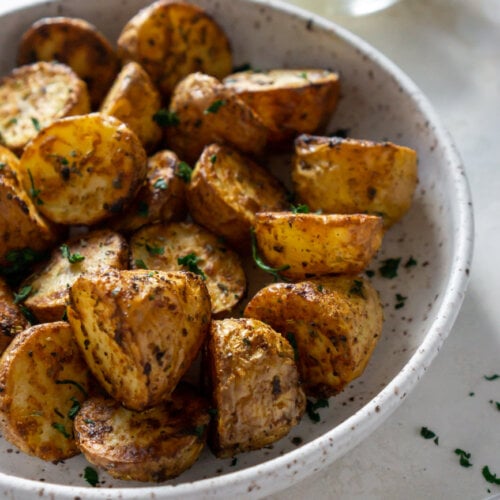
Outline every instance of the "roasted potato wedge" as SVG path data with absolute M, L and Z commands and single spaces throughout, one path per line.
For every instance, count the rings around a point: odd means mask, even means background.
M 170 96 L 176 84 L 187 75 L 198 71 L 222 78 L 231 72 L 232 58 L 229 40 L 220 26 L 201 8 L 183 1 L 163 0 L 154 3 L 144 8 L 125 25 L 118 39 L 118 53 L 122 61 L 135 61 L 142 65 L 166 97 Z
M 27 278 L 21 285 L 21 289 L 29 286 L 30 292 L 24 303 L 33 313 L 40 323 L 58 321 L 63 318 L 69 298 L 69 288 L 81 274 L 104 271 L 110 268 L 119 269 L 128 269 L 128 247 L 126 241 L 121 235 L 110 230 L 103 229 L 94 231 L 76 237 L 53 250 L 51 258 L 43 268 Z
M 298 423 L 305 409 L 305 395 L 300 385 L 292 347 L 284 337 L 262 322 L 254 319 L 228 319 L 212 321 L 207 348 L 208 370 L 212 387 L 213 404 L 217 410 L 211 443 L 214 453 L 219 457 L 228 457 L 244 451 L 254 450 L 268 445 L 282 438 Z
M 119 63 L 116 53 L 107 39 L 90 23 L 82 19 L 63 17 L 48 17 L 36 21 L 23 35 L 19 44 L 17 60 L 19 65 L 31 63 L 38 61 L 51 61 L 55 60 L 70 66 L 80 78 L 86 82 L 89 91 L 92 109 L 97 110 L 119 70 Z
M 147 175 L 147 156 L 136 134 L 117 118 L 96 113 L 67 118 L 56 121 L 41 131 L 25 150 L 21 158 L 21 181 L 26 191 L 30 193 L 40 212 L 52 221 L 63 224 L 74 224 L 91 225 L 121 211 L 132 201 Z
M 295 279 L 301 279 L 315 275 L 336 274 L 358 274 L 364 270 L 381 246 L 383 235 L 383 220 L 378 216 L 359 214 L 346 215 L 342 214 L 295 213 L 289 212 L 261 212 L 256 214 L 253 227 L 258 249 L 267 264 L 274 268 L 284 268 L 280 271 L 283 276 Z
M 139 412 L 126 409 L 119 403 L 109 398 L 95 397 L 86 401 L 75 419 L 75 431 L 77 444 L 89 462 L 103 468 L 112 476 L 119 479 L 142 481 L 160 482 L 177 476 L 190 467 L 196 461 L 204 446 L 209 420 L 208 403 L 189 387 L 183 385 L 176 389 L 169 400 L 155 407 Z
M 108 394 L 130 409 L 139 410 L 154 406 L 167 399 L 198 353 L 207 333 L 211 316 L 209 295 L 202 279 L 194 274 L 185 272 L 168 272 L 143 270 L 123 271 L 111 270 L 105 273 L 80 276 L 70 289 L 70 305 L 68 309 L 68 319 L 75 332 L 75 336 L 89 367 Z
M 295 346 L 298 368 L 306 395 L 320 398 L 333 396 L 339 392 L 351 381 L 362 374 L 382 333 L 383 313 L 378 294 L 369 281 L 360 277 L 332 276 L 323 277 L 297 283 L 274 283 L 260 290 L 248 303 L 244 312 L 244 316 L 258 319 L 268 324 L 288 339 Z
M 166 141 L 168 146 L 178 154 L 180 158 L 192 164 L 197 161 L 205 146 L 212 143 L 225 143 L 244 153 L 252 155 L 258 155 L 262 153 L 266 144 L 269 131 L 260 118 L 233 90 L 226 87 L 214 77 L 200 73 L 193 73 L 185 78 L 175 87 L 170 104 L 170 112 L 176 116 L 178 120 L 177 124 L 166 129 Z
M 129 128 L 135 132 L 141 141 L 146 151 L 151 152 L 156 148 L 162 136 L 162 130 L 153 117 L 161 107 L 161 97 L 149 76 L 140 65 L 134 62 L 130 62 L 123 67 L 101 105 L 100 112 L 104 114 L 113 116 L 124 122 Z
M 213 234 L 207 230 L 193 223 L 184 222 L 164 225 L 160 224 L 145 226 L 135 233 L 130 240 L 131 258 L 131 266 L 136 268 L 144 266 L 148 269 L 168 271 L 190 271 L 200 275 L 204 281 L 210 295 L 213 315 L 229 311 L 241 300 L 246 290 L 246 277 L 240 260 L 237 254 L 228 248 Z
M 311 210 L 321 210 L 328 213 L 368 213 L 383 216 L 385 227 L 389 227 L 402 218 L 411 205 L 417 182 L 417 154 L 413 149 L 388 142 L 382 142 L 303 135 L 296 139 L 292 175 L 293 184 L 298 198 L 309 206 Z
M 340 81 L 337 73 L 321 69 L 307 68 L 300 69 L 274 69 L 267 71 L 245 71 L 231 74 L 222 80 L 225 86 L 234 90 L 242 100 L 246 102 L 259 116 L 271 132 L 268 141 L 270 145 L 279 146 L 288 143 L 300 133 L 313 133 L 319 131 L 326 125 L 337 105 L 340 92 Z
M 147 175 L 145 184 L 141 187 L 136 197 L 126 212 L 113 217 L 106 221 L 106 226 L 128 233 L 132 232 L 149 223 L 175 221 L 184 219 L 187 213 L 186 196 L 186 183 L 179 177 L 178 172 L 180 162 L 176 154 L 168 149 L 158 152 L 149 158 L 147 162 Z
M 17 154 L 21 154 L 26 144 L 37 135 L 40 130 L 54 121 L 63 117 L 87 113 L 90 111 L 89 97 L 85 83 L 67 66 L 53 62 L 40 62 L 16 68 L 8 75 L 0 80 L 0 142 Z
M 0 354 L 3 353 L 14 337 L 25 329 L 29 327 L 29 323 L 19 308 L 15 301 L 13 293 L 7 283 L 0 277 Z
M 79 453 L 73 434 L 73 418 L 81 403 L 86 399 L 91 379 L 84 360 L 75 341 L 71 327 L 65 321 L 32 326 L 16 336 L 7 348 L 0 359 L 0 425 L 4 438 L 27 453 L 48 461 L 57 461 L 66 459 Z
M 285 186 L 267 170 L 248 158 L 244 157 L 232 148 L 215 144 L 211 144 L 205 148 L 192 173 L 187 192 L 188 207 L 193 219 L 216 234 L 222 236 L 235 247 L 241 249 L 248 247 L 250 239 L 250 229 L 254 224 L 256 211 L 279 211 L 289 208 Z

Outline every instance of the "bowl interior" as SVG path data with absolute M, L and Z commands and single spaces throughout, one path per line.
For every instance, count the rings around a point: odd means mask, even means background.
M 342 86 L 341 102 L 328 127 L 330 133 L 345 128 L 355 138 L 390 141 L 416 149 L 419 156 L 419 183 L 412 208 L 405 218 L 387 233 L 382 250 L 370 268 L 375 272 L 373 282 L 381 295 L 385 313 L 384 332 L 365 373 L 338 396 L 330 399 L 329 408 L 320 409 L 321 422 L 314 423 L 306 417 L 288 436 L 269 448 L 238 456 L 237 462 L 215 459 L 207 450 L 193 467 L 179 478 L 155 488 L 156 493 L 167 496 L 176 492 L 167 485 L 182 484 L 184 493 L 218 491 L 230 484 L 244 486 L 255 483 L 258 474 L 265 471 L 269 479 L 259 494 L 276 490 L 330 462 L 351 448 L 370 432 L 397 406 L 428 366 L 450 329 L 463 295 L 471 249 L 471 217 L 468 190 L 458 156 L 427 102 L 411 82 L 389 62 L 365 43 L 334 25 L 297 9 L 274 2 L 263 3 L 240 0 L 196 0 L 224 27 L 232 42 L 236 64 L 249 63 L 255 68 L 292 67 L 323 67 L 340 71 Z M 25 29 L 39 17 L 59 15 L 82 17 L 93 23 L 113 42 L 128 19 L 149 2 L 145 0 L 64 0 L 34 5 L 0 17 L 0 75 L 13 68 L 18 39 Z M 35 486 L 16 478 L 44 481 L 45 492 L 50 490 L 50 484 L 86 486 L 82 476 L 86 461 L 80 456 L 56 465 L 26 456 L 0 439 L 0 476 L 0 485 L 26 488 Z M 383 260 L 400 259 L 397 278 L 383 278 L 378 271 Z M 136 488 L 144 485 L 113 480 L 103 474 L 101 487 L 113 486 L 106 494 L 118 494 L 118 488 Z M 403 307 L 398 307 L 397 293 L 407 298 Z M 294 474 L 295 462 L 304 466 Z

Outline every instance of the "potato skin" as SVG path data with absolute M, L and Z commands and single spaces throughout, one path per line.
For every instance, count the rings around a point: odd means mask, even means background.
M 197 261 L 196 265 L 200 272 L 206 286 L 211 299 L 212 311 L 214 315 L 230 311 L 242 298 L 246 290 L 246 278 L 239 255 L 220 242 L 216 236 L 207 230 L 196 224 L 187 222 L 160 224 L 145 226 L 135 233 L 130 240 L 131 256 L 131 268 L 138 267 L 137 262 L 145 265 L 147 269 L 170 271 L 186 271 L 190 268 L 178 263 L 178 259 L 193 254 Z
M 181 159 L 192 164 L 197 161 L 205 146 L 214 143 L 224 143 L 245 154 L 258 156 L 262 154 L 266 145 L 269 131 L 260 118 L 233 90 L 225 87 L 220 81 L 213 77 L 202 73 L 193 73 L 185 78 L 175 87 L 170 104 L 170 112 L 175 113 L 179 121 L 177 125 L 166 130 L 166 142 L 169 148 L 175 151 Z
M 282 183 L 268 171 L 250 159 L 240 154 L 232 148 L 216 144 L 211 144 L 205 148 L 192 173 L 187 193 L 189 211 L 195 221 L 224 238 L 237 249 L 249 249 L 250 229 L 254 224 L 257 211 L 279 211 L 288 208 L 287 193 Z
M 272 267 L 277 268 L 288 265 L 288 268 L 281 271 L 282 275 L 296 280 L 316 275 L 335 274 L 357 274 L 363 271 L 381 246 L 383 235 L 383 223 L 380 217 L 361 214 L 346 215 L 281 212 L 261 212 L 255 215 L 254 230 L 258 248 L 266 263 Z
M 417 182 L 417 155 L 414 150 L 388 142 L 376 142 L 361 140 L 302 135 L 296 139 L 292 175 L 293 184 L 299 199 L 313 210 L 322 210 L 327 213 L 368 213 L 382 216 L 386 228 L 400 220 L 410 207 Z
M 305 409 L 306 400 L 300 384 L 292 348 L 287 340 L 269 326 L 255 319 L 241 319 L 228 318 L 212 321 L 207 347 L 208 368 L 211 382 L 213 403 L 217 410 L 211 443 L 214 453 L 219 457 L 229 457 L 241 452 L 257 449 L 268 445 L 282 438 L 298 423 Z
M 69 287 L 84 273 L 104 271 L 110 268 L 123 269 L 128 268 L 128 246 L 123 236 L 110 230 L 105 229 L 93 231 L 87 234 L 75 237 L 66 243 L 71 255 L 78 254 L 84 257 L 83 261 L 72 263 L 62 252 L 61 247 L 54 249 L 50 259 L 43 268 L 31 275 L 21 284 L 20 288 L 27 286 L 31 287 L 31 291 L 24 303 L 34 314 L 38 321 L 43 323 L 57 321 L 63 318 L 69 298 Z
M 178 175 L 179 159 L 173 151 L 162 150 L 147 159 L 147 178 L 129 208 L 123 213 L 106 220 L 106 226 L 126 233 L 130 233 L 149 223 L 174 221 L 183 220 L 187 214 L 186 195 L 186 184 Z
M 73 422 L 68 413 L 76 400 L 81 404 L 88 393 L 90 381 L 90 375 L 79 349 L 74 339 L 72 330 L 66 321 L 32 326 L 16 336 L 0 358 L 0 425 L 4 438 L 26 453 L 48 461 L 60 461 L 80 453 L 73 438 Z
M 21 154 L 27 143 L 37 135 L 40 129 L 63 117 L 88 113 L 90 109 L 89 97 L 86 85 L 69 67 L 53 62 L 40 62 L 15 68 L 12 72 L 0 80 L 0 137 L 2 143 L 17 154 Z
M 190 467 L 196 461 L 204 446 L 209 420 L 208 403 L 189 387 L 183 385 L 176 389 L 169 400 L 155 407 L 139 412 L 129 410 L 110 398 L 96 397 L 87 400 L 83 405 L 75 420 L 75 431 L 77 444 L 89 462 L 104 469 L 112 476 L 119 479 L 141 481 L 160 482 L 177 476 Z
M 295 344 L 299 371 L 305 392 L 309 396 L 325 398 L 338 394 L 351 380 L 361 375 L 382 332 L 383 312 L 378 294 L 369 281 L 360 277 L 332 276 L 318 278 L 296 283 L 274 283 L 260 290 L 248 303 L 244 312 L 245 317 L 256 318 L 266 323 Z
M 92 225 L 120 211 L 131 202 L 144 181 L 146 174 L 147 157 L 143 147 L 136 135 L 121 121 L 113 117 L 95 113 L 67 118 L 56 121 L 41 131 L 26 148 L 21 158 L 21 181 L 26 191 L 31 193 L 40 212 L 52 221 L 62 224 L 73 224 Z
M 197 355 L 207 333 L 210 320 L 210 299 L 202 279 L 192 273 L 139 270 L 123 271 L 111 270 L 105 273 L 80 276 L 70 289 L 70 305 L 68 309 L 68 318 L 89 367 L 108 394 L 130 409 L 139 410 L 154 406 L 167 399 L 181 378 Z
M 297 68 L 293 69 L 273 69 L 266 71 L 247 71 L 234 73 L 224 78 L 223 83 L 226 87 L 230 88 L 257 113 L 264 123 L 271 131 L 269 136 L 268 145 L 275 147 L 281 147 L 287 145 L 300 133 L 314 133 L 324 128 L 337 105 L 340 94 L 340 82 L 338 74 L 330 71 L 314 68 Z
M 189 74 L 199 71 L 221 78 L 230 73 L 232 68 L 232 59 L 230 43 L 226 35 L 219 25 L 200 7 L 182 1 L 160 0 L 144 8 L 125 25 L 118 39 L 118 53 L 123 62 L 132 60 L 141 64 L 161 90 L 164 96 L 168 98 L 179 81 Z
M 21 312 L 19 308 L 15 303 L 13 294 L 10 288 L 4 280 L 0 277 L 0 354 L 3 353 L 14 337 L 25 329 L 29 327 L 29 323 Z
M 119 69 L 118 59 L 113 48 L 107 39 L 90 23 L 82 19 L 58 16 L 43 18 L 35 22 L 23 35 L 19 44 L 17 60 L 18 66 L 39 61 L 51 61 L 56 60 L 69 66 L 87 84 L 90 96 L 92 109 L 97 110 L 112 83 Z
M 101 105 L 100 112 L 106 115 L 111 115 L 126 123 L 128 127 L 136 133 L 147 152 L 154 151 L 162 136 L 162 130 L 152 117 L 161 107 L 161 97 L 149 76 L 140 65 L 134 62 L 128 62 L 121 70 Z

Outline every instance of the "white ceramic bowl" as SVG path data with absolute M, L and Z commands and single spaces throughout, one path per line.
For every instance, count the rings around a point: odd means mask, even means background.
M 286 437 L 269 449 L 240 455 L 235 466 L 228 460 L 217 460 L 207 450 L 194 467 L 177 479 L 161 485 L 148 485 L 115 481 L 102 472 L 100 488 L 91 488 L 82 477 L 86 461 L 80 456 L 57 465 L 46 463 L 13 450 L 11 445 L 0 439 L 0 492 L 11 498 L 53 497 L 67 499 L 110 498 L 221 498 L 260 497 L 287 487 L 329 464 L 367 437 L 401 402 L 422 376 L 450 331 L 464 295 L 472 249 L 472 210 L 466 178 L 457 152 L 426 99 L 411 81 L 392 63 L 366 43 L 330 22 L 283 3 L 243 0 L 195 0 L 211 13 L 226 30 L 232 42 L 237 64 L 250 62 L 255 68 L 319 66 L 339 70 L 342 78 L 342 100 L 328 130 L 348 129 L 351 136 L 376 140 L 388 140 L 415 148 L 419 155 L 420 181 L 411 212 L 386 235 L 378 262 L 388 258 L 401 258 L 398 276 L 391 280 L 375 275 L 374 282 L 382 295 L 386 319 L 382 338 L 365 373 L 337 397 L 331 399 L 329 408 L 320 410 L 322 421 L 315 424 L 307 418 Z M 95 24 L 113 42 L 126 21 L 149 0 L 55 0 L 19 8 L 0 16 L 0 75 L 12 68 L 18 37 L 33 21 L 44 16 L 64 15 L 82 17 Z M 408 297 L 403 308 L 395 309 L 397 293 Z M 403 266 L 411 257 L 418 263 L 414 267 Z

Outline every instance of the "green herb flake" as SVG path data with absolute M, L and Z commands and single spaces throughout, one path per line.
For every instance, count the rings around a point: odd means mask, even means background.
M 182 161 L 178 163 L 177 169 L 175 175 L 180 178 L 186 183 L 189 183 L 191 179 L 192 171 L 193 170 L 186 162 Z
M 90 485 L 94 487 L 99 483 L 99 479 L 97 471 L 93 468 L 89 466 L 88 466 L 84 468 L 84 473 L 83 477 Z
M 353 284 L 349 290 L 349 294 L 352 295 L 359 296 L 357 297 L 365 298 L 364 291 L 364 286 L 362 281 L 360 280 L 353 280 Z
M 401 260 L 401 258 L 390 258 L 382 261 L 382 265 L 379 269 L 380 275 L 385 278 L 392 279 L 396 277 Z
M 319 399 L 314 402 L 307 400 L 306 405 L 306 412 L 309 418 L 315 423 L 320 422 L 321 418 L 317 410 L 321 408 L 329 407 L 329 403 L 327 399 Z
M 230 466 L 233 467 L 237 465 L 238 459 L 237 457 L 233 457 L 231 461 Z
M 32 286 L 28 285 L 27 285 L 23 287 L 22 287 L 18 293 L 14 293 L 14 302 L 15 304 L 19 304 L 23 302 L 27 299 L 30 294 L 32 290 Z
M 396 302 L 394 307 L 396 308 L 394 309 L 399 309 L 403 307 L 404 307 L 407 297 L 402 295 L 398 293 L 396 293 L 395 298 Z
M 252 256 L 255 263 L 260 269 L 272 275 L 276 282 L 280 280 L 285 281 L 287 280 L 279 274 L 281 272 L 290 268 L 290 265 L 284 265 L 280 267 L 276 268 L 271 267 L 264 263 L 262 259 L 258 254 L 257 247 L 255 232 L 252 227 L 251 232 L 251 240 Z
M 431 430 L 426 427 L 422 427 L 420 431 L 420 436 L 424 438 L 425 439 L 433 439 L 437 437 L 435 433 Z
M 52 428 L 53 428 L 63 435 L 66 438 L 70 438 L 71 436 L 67 431 L 64 425 L 58 422 L 55 422 L 51 424 Z
M 168 184 L 166 180 L 162 178 L 159 178 L 155 181 L 154 186 L 155 189 L 166 190 L 168 186 Z
M 486 481 L 493 484 L 500 485 L 500 478 L 495 474 L 491 473 L 488 466 L 484 466 L 482 469 L 482 474 Z
M 136 268 L 141 269 L 148 269 L 145 263 L 142 259 L 135 259 L 134 263 L 136 267 Z
M 163 247 L 157 246 L 153 246 L 146 243 L 145 246 L 147 251 L 152 255 L 163 255 L 165 251 L 165 248 Z
M 248 71 L 252 70 L 252 66 L 248 63 L 243 63 L 243 64 L 235 66 L 232 71 L 232 73 L 236 73 L 241 72 Z
M 292 213 L 296 214 L 305 213 L 310 213 L 310 209 L 309 209 L 308 205 L 304 204 L 300 204 L 298 205 L 291 205 L 290 209 Z
M 293 332 L 287 332 L 285 336 L 288 341 L 293 349 L 294 353 L 294 360 L 297 361 L 299 356 L 297 342 L 295 336 Z
M 60 248 L 63 257 L 68 259 L 68 260 L 71 264 L 78 263 L 84 260 L 85 258 L 84 256 L 79 253 L 71 253 L 69 246 L 67 244 L 63 244 Z
M 75 397 L 71 397 L 72 405 L 69 410 L 67 415 L 70 420 L 74 420 L 81 407 L 80 403 Z
M 202 269 L 198 268 L 199 257 L 197 257 L 195 253 L 191 253 L 177 259 L 177 263 L 182 266 L 184 266 L 191 272 L 200 276 L 204 280 L 206 280 L 206 276 Z
M 35 188 L 34 180 L 30 169 L 28 168 L 27 170 L 30 181 L 31 186 L 29 190 L 30 197 L 35 201 L 37 205 L 43 205 L 43 201 L 40 197 L 41 190 Z
M 31 119 L 33 126 L 37 132 L 41 130 L 41 126 L 39 120 L 35 117 L 31 117 Z
M 299 75 L 299 77 L 307 80 L 308 78 L 308 76 L 306 72 L 301 72 Z
M 460 458 L 459 462 L 461 466 L 467 468 L 472 466 L 473 465 L 469 460 L 471 457 L 471 453 L 469 453 L 461 449 L 458 448 L 454 450 L 454 453 L 460 457 Z
M 212 102 L 209 107 L 204 110 L 204 114 L 214 114 L 218 112 L 220 108 L 226 104 L 226 100 L 217 100 L 213 102 Z
M 38 320 L 30 309 L 23 305 L 20 305 L 19 308 L 21 312 L 23 315 L 31 325 L 34 325 L 38 323 Z
M 365 271 L 366 276 L 369 278 L 371 278 L 375 276 L 375 271 L 371 270 L 369 270 L 369 269 Z
M 495 404 L 497 410 L 500 411 L 500 402 L 496 401 Z
M 500 378 L 500 375 L 495 373 L 495 374 L 488 376 L 486 376 L 485 374 L 484 379 L 488 381 L 492 381 Z
M 195 436 L 199 437 L 197 438 L 202 438 L 205 431 L 206 426 L 204 425 L 200 425 L 195 427 L 193 432 Z
M 405 268 L 408 268 L 413 267 L 417 265 L 417 262 L 411 255 L 404 265 Z
M 0 162 L 0 170 L 3 170 L 7 165 L 7 163 L 5 162 Z
M 179 125 L 180 121 L 179 117 L 176 112 L 170 111 L 168 109 L 162 108 L 152 115 L 152 119 L 161 127 L 168 127 L 175 126 Z
M 213 154 L 215 155 L 211 155 L 210 157 L 210 161 L 212 165 L 215 164 L 215 163 L 217 159 L 217 155 Z

